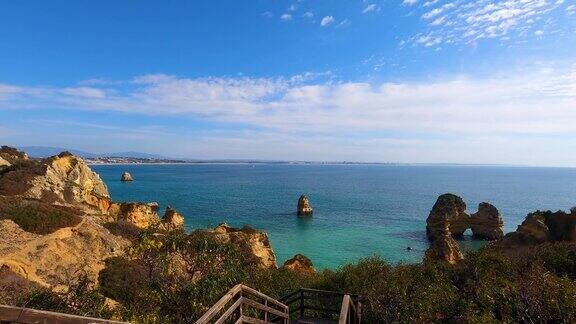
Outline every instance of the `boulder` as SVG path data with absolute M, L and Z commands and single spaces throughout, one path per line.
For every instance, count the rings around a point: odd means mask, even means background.
M 162 223 L 165 229 L 169 231 L 176 230 L 180 230 L 184 228 L 184 224 L 185 220 L 183 216 L 177 211 L 169 206 L 166 209 L 166 210 L 162 219 Z
M 316 269 L 314 268 L 313 264 L 310 259 L 305 256 L 301 254 L 296 254 L 294 257 L 288 260 L 284 263 L 283 268 L 287 269 L 294 272 L 306 275 L 312 275 L 317 273 Z
M 313 209 L 310 203 L 309 198 L 305 195 L 301 195 L 298 201 L 297 210 L 297 215 L 301 216 L 305 216 L 312 215 L 313 213 Z
M 224 243 L 230 242 L 239 247 L 246 257 L 253 260 L 262 268 L 277 268 L 276 257 L 269 240 L 268 236 L 265 232 L 259 231 L 247 226 L 240 229 L 232 227 L 225 223 L 223 223 L 212 230 L 208 230 L 216 239 Z
M 134 180 L 132 176 L 129 172 L 124 172 L 121 177 L 121 181 L 125 182 L 129 181 L 133 181 Z
M 427 235 L 430 240 L 433 240 L 443 235 L 445 226 L 448 226 L 451 235 L 455 237 L 462 237 L 464 232 L 469 226 L 470 216 L 465 212 L 466 208 L 466 205 L 462 198 L 453 194 L 448 193 L 439 196 L 430 213 L 427 219 Z
M 450 232 L 448 223 L 445 223 L 445 227 L 440 234 L 436 236 L 430 247 L 425 254 L 425 261 L 442 261 L 453 265 L 464 259 L 463 255 L 460 250 L 458 243 L 454 240 Z
M 470 220 L 470 225 L 474 237 L 481 239 L 494 240 L 502 238 L 504 236 L 503 229 L 503 220 L 497 208 L 489 203 L 483 202 L 479 204 L 478 212 L 471 215 Z
M 24 153 L 18 154 L 9 150 L 13 156 L 17 156 L 19 159 L 8 172 L 1 174 L 0 179 L 0 195 L 37 199 L 47 203 L 73 206 L 82 209 L 87 212 L 105 212 L 110 206 L 110 197 L 106 185 L 95 172 L 94 173 L 83 160 L 67 152 L 39 161 L 28 160 Z

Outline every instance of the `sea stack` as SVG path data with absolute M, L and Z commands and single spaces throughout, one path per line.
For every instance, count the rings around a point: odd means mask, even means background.
M 504 236 L 503 229 L 503 220 L 497 208 L 489 203 L 483 202 L 479 204 L 477 213 L 471 215 L 470 220 L 470 225 L 474 237 L 479 239 L 494 240 L 502 238 Z
M 430 213 L 427 219 L 427 225 L 426 229 L 428 238 L 432 241 L 439 237 L 443 236 L 446 225 L 453 237 L 462 237 L 464 232 L 469 226 L 469 222 L 470 216 L 465 212 L 466 208 L 466 205 L 462 198 L 453 194 L 448 193 L 439 196 Z
M 309 198 L 305 195 L 301 195 L 298 201 L 297 211 L 297 215 L 302 216 L 309 216 L 313 214 L 313 209 L 310 203 Z
M 132 181 L 134 180 L 132 176 L 129 172 L 125 172 L 122 174 L 121 181 L 125 182 L 128 181 Z

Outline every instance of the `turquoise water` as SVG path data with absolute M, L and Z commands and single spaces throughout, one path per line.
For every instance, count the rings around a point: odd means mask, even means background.
M 187 226 L 193 228 L 215 226 L 222 222 L 237 226 L 249 225 L 267 231 L 280 264 L 298 252 L 309 256 L 318 268 L 334 268 L 344 263 L 375 254 L 379 254 L 391 262 L 408 262 L 419 261 L 428 245 L 425 234 L 425 220 L 438 195 L 447 192 L 453 192 L 463 197 L 467 204 L 469 212 L 475 212 L 479 202 L 488 201 L 498 207 L 504 217 L 506 231 L 513 231 L 528 212 L 538 209 L 568 209 L 576 204 L 576 169 L 556 168 L 442 166 L 331 165 L 236 164 L 186 164 L 182 165 L 96 165 L 92 168 L 100 174 L 107 184 L 113 199 L 117 201 L 156 201 L 162 206 L 171 205 L 185 215 Z M 308 194 L 316 211 L 311 218 L 299 218 L 295 214 L 298 197 L 303 193 Z M 122 171 L 129 171 L 135 177 L 135 182 L 123 183 L 119 181 Z M 469 239 L 462 244 L 468 249 L 480 244 Z M 413 247 L 413 251 L 406 251 L 407 246 Z

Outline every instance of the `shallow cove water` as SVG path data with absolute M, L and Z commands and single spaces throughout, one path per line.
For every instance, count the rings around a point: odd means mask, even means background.
M 467 204 L 469 213 L 476 212 L 478 203 L 486 201 L 495 205 L 504 216 L 505 232 L 513 231 L 522 221 L 527 213 L 539 209 L 568 209 L 576 204 L 576 168 L 538 168 L 516 167 L 348 165 L 233 164 L 166 164 L 162 165 L 97 165 L 91 166 L 107 184 L 114 201 L 157 201 L 163 210 L 167 204 L 173 206 L 186 216 L 186 225 L 191 228 L 212 227 L 224 222 L 237 226 L 249 225 L 267 232 L 277 255 L 279 265 L 298 252 L 310 257 L 318 269 L 333 268 L 377 253 L 391 262 L 419 262 L 428 245 L 425 233 L 426 218 L 437 197 L 443 193 L 450 192 L 460 195 Z M 303 192 L 308 195 L 314 208 L 314 216 L 307 218 L 297 217 L 295 212 L 298 199 Z M 483 243 L 469 238 L 461 244 L 467 249 L 476 248 Z M 136 181 L 125 183 L 119 181 L 124 170 L 130 172 Z

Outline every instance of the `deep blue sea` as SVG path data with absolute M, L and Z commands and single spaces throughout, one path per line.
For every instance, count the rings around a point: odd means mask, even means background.
M 93 169 L 105 180 L 114 201 L 157 201 L 163 210 L 169 204 L 185 215 L 189 228 L 212 227 L 224 222 L 237 226 L 249 225 L 267 232 L 277 255 L 279 265 L 296 253 L 301 253 L 311 258 L 317 268 L 335 268 L 344 263 L 377 254 L 394 263 L 419 261 L 428 246 L 425 233 L 426 218 L 438 195 L 449 191 L 463 197 L 470 213 L 476 212 L 478 203 L 486 201 L 495 205 L 504 216 L 505 232 L 514 231 L 528 212 L 538 209 L 568 209 L 576 204 L 576 168 L 539 168 L 517 167 L 348 165 L 238 164 L 168 164 L 164 165 L 93 165 Z M 295 213 L 298 198 L 303 192 L 309 196 L 314 208 L 314 215 L 309 218 L 298 218 Z M 135 182 L 122 183 L 119 179 L 124 170 L 134 175 Z M 476 248 L 482 243 L 468 239 L 462 243 L 465 248 Z M 405 250 L 409 245 L 413 251 Z

